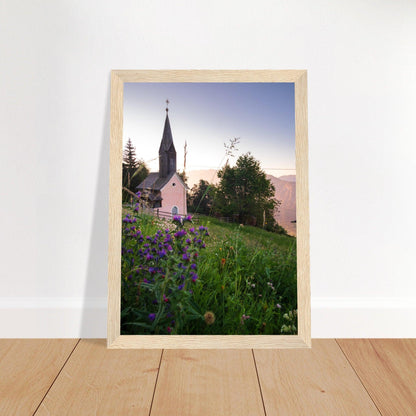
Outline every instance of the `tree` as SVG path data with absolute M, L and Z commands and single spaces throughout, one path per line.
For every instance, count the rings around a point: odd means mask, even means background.
M 126 144 L 123 154 L 123 173 L 126 172 L 126 187 L 131 190 L 131 178 L 136 170 L 137 164 L 135 147 L 133 145 L 130 138 L 129 138 Z M 123 182 L 124 184 L 124 179 Z
M 137 186 L 148 176 L 149 172 L 148 168 L 143 160 L 138 160 L 136 156 L 136 150 L 132 143 L 131 139 L 129 138 L 126 144 L 125 148 L 123 152 L 123 186 L 135 193 L 137 192 Z M 131 196 L 127 192 L 123 192 L 123 201 L 131 201 Z
M 215 186 L 211 184 L 207 181 L 200 179 L 199 184 L 195 184 L 191 190 L 188 199 L 188 210 L 192 212 L 197 213 L 209 215 L 211 211 L 214 201 L 215 190 Z
M 275 199 L 275 189 L 271 182 L 266 177 L 265 173 L 260 166 L 260 162 L 253 157 L 250 152 L 239 157 L 234 167 L 226 166 L 217 173 L 220 180 L 217 190 L 215 200 L 215 208 L 225 216 L 230 216 L 242 223 L 260 226 L 270 230 L 277 230 L 277 224 L 274 218 L 274 212 L 279 207 L 280 202 Z

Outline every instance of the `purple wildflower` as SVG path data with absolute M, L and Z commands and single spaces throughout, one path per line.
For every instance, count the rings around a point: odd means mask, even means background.
M 173 235 L 177 238 L 185 236 L 187 232 L 185 231 L 187 230 L 182 230 L 178 231 Z
M 156 316 L 156 314 L 154 313 L 152 313 L 148 315 L 148 319 L 151 321 L 154 321 Z
M 184 284 L 182 284 L 178 286 L 178 290 L 182 290 L 184 288 Z

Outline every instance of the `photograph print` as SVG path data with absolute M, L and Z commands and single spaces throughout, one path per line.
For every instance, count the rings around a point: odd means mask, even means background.
M 120 331 L 122 335 L 298 335 L 296 171 L 295 134 L 295 84 L 291 82 L 125 82 L 123 93 L 123 130 Z

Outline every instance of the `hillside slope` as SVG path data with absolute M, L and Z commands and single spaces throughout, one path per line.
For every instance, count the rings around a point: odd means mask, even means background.
M 296 236 L 296 224 L 291 222 L 296 220 L 296 175 L 287 175 L 277 178 L 271 175 L 267 175 L 267 178 L 271 181 L 275 188 L 275 198 L 282 202 L 278 212 L 275 216 L 276 220 L 282 227 L 286 229 L 289 235 Z M 202 179 L 214 184 L 218 184 L 219 180 L 214 169 L 208 169 L 206 170 L 196 170 L 187 172 L 188 178 L 188 186 L 191 188 Z

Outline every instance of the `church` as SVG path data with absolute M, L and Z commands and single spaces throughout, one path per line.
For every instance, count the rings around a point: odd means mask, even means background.
M 168 108 L 166 108 L 166 116 L 162 138 L 159 150 L 159 172 L 151 172 L 143 182 L 139 184 L 137 188 L 141 193 L 143 198 L 146 202 L 148 207 L 158 211 L 159 215 L 163 217 L 178 215 L 187 215 L 187 206 L 186 195 L 187 187 L 177 172 L 176 152 L 173 141 L 173 138 L 168 115 Z

